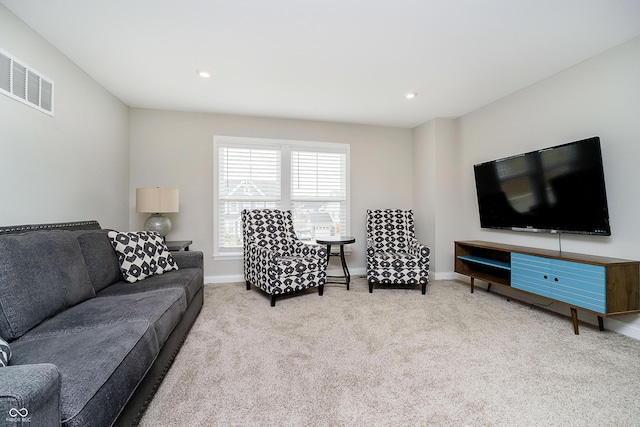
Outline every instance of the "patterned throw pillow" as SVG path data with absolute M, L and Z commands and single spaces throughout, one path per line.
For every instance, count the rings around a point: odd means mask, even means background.
M 7 366 L 11 357 L 11 351 L 9 345 L 6 341 L 1 338 L 0 339 L 0 367 L 4 367 Z
M 156 232 L 149 231 L 131 232 L 122 232 L 110 231 L 108 234 L 112 244 L 117 253 L 121 271 L 125 280 L 130 283 L 145 279 L 150 276 L 163 273 L 172 270 L 177 270 L 178 268 L 161 236 Z
M 178 267 L 174 260 L 163 239 L 163 238 L 154 232 L 155 236 L 155 240 L 157 252 L 156 251 L 155 259 L 157 267 L 155 274 L 161 274 L 168 271 L 174 270 L 178 270 Z

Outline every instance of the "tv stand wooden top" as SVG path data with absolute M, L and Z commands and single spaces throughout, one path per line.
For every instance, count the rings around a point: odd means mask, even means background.
M 455 244 L 458 244 L 497 251 L 508 252 L 513 252 L 556 259 L 560 259 L 597 265 L 636 264 L 640 261 L 609 257 L 575 253 L 569 252 L 535 248 L 522 246 L 475 240 L 468 241 L 456 241 Z

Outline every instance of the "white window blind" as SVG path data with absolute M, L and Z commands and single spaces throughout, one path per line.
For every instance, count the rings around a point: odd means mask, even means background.
M 349 145 L 343 144 L 306 142 L 215 136 L 214 141 L 214 164 L 218 166 L 214 176 L 214 211 L 217 216 L 214 220 L 214 256 L 225 257 L 236 257 L 242 255 L 242 227 L 240 214 L 243 209 L 268 208 L 291 209 L 294 215 L 294 228 L 301 240 L 313 243 L 315 238 L 348 233 L 348 163 Z
M 234 253 L 242 250 L 242 227 L 240 214 L 243 209 L 268 208 L 279 208 L 281 204 L 281 155 L 279 150 L 250 147 L 235 146 L 223 143 L 218 146 L 218 207 L 217 211 L 218 223 L 218 231 L 220 252 Z
M 296 150 L 291 152 L 291 196 L 292 208 L 297 218 L 302 219 L 307 223 L 303 226 L 299 225 L 300 234 L 306 230 L 310 233 L 312 239 L 341 234 L 341 230 L 347 230 L 346 221 L 346 153 L 339 152 L 306 151 Z

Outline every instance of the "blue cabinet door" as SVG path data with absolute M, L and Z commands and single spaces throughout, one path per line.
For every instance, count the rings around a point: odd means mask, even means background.
M 576 262 L 552 259 L 516 253 L 511 253 L 511 287 L 563 302 L 572 306 L 588 309 L 601 313 L 606 313 L 606 275 L 604 267 Z
M 551 260 L 551 266 L 554 276 L 554 283 L 553 298 L 571 305 L 591 310 L 602 313 L 606 313 L 606 288 L 605 267 L 559 260 Z
M 511 253 L 511 287 L 549 298 L 553 298 L 553 283 L 551 276 L 551 270 L 550 259 L 517 253 Z

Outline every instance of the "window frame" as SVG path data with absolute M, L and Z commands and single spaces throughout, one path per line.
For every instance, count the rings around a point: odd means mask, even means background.
M 350 145 L 342 143 L 292 140 L 214 135 L 213 148 L 213 235 L 213 259 L 218 260 L 237 260 L 243 257 L 242 248 L 237 252 L 227 252 L 221 251 L 220 242 L 220 222 L 218 216 L 220 205 L 219 182 L 219 150 L 224 147 L 245 148 L 270 149 L 280 150 L 280 209 L 284 210 L 293 209 L 293 204 L 291 188 L 293 180 L 291 166 L 291 152 L 296 150 L 316 152 L 335 153 L 345 154 L 345 166 L 344 170 L 345 176 L 345 229 L 339 232 L 343 235 L 348 235 L 350 228 Z

